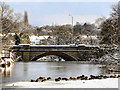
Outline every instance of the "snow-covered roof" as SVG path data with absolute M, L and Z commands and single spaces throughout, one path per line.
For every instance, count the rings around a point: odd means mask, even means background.
M 86 35 L 81 35 L 82 38 L 88 38 L 97 39 L 97 36 L 95 35 L 88 36 Z
M 30 36 L 30 41 L 34 41 L 39 40 L 48 39 L 49 36 Z

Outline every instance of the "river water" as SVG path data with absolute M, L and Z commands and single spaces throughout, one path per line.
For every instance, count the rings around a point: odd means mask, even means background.
M 0 78 L 0 83 L 9 83 L 14 82 L 27 80 L 36 79 L 41 76 L 48 77 L 50 77 L 55 78 L 60 76 L 61 77 L 76 77 L 80 75 L 84 75 L 83 74 L 88 76 L 91 75 L 99 75 L 103 74 L 105 75 L 106 73 L 107 75 L 105 67 L 103 70 L 103 68 L 99 68 L 100 65 L 96 64 L 81 64 L 81 62 L 74 62 L 70 61 L 72 62 L 15 62 L 13 66 L 10 68 L 6 70 L 0 71 L 0 74 L 2 78 Z

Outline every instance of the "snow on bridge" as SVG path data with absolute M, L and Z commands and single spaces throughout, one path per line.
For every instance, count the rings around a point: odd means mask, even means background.
M 36 45 L 24 44 L 21 44 L 17 45 L 13 45 L 14 48 L 14 46 L 17 47 L 27 46 L 34 47 L 88 47 L 99 48 L 99 46 L 97 45 L 89 45 L 81 44 L 77 45 L 73 44 L 67 45 Z

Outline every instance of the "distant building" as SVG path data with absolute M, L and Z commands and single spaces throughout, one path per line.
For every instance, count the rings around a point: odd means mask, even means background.
M 80 25 L 80 23 L 78 22 L 76 22 L 76 25 Z

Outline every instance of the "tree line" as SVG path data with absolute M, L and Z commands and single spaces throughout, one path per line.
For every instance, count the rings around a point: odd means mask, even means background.
M 42 40 L 41 39 L 40 44 L 52 44 L 56 45 L 73 44 L 90 44 L 94 45 L 99 44 L 105 44 L 109 45 L 113 44 L 120 45 L 120 6 L 118 2 L 118 4 L 113 6 L 112 9 L 112 11 L 109 17 L 110 18 L 101 17 L 103 18 L 98 18 L 95 23 L 95 24 L 86 23 L 82 24 L 77 24 L 73 26 L 68 24 L 66 25 L 54 25 L 50 26 L 48 25 L 40 27 L 36 26 L 37 27 L 32 27 L 34 26 L 24 24 L 23 16 L 19 13 L 14 13 L 13 9 L 11 9 L 9 5 L 5 4 L 4 2 L 0 2 L 0 29 L 1 27 L 0 33 L 2 34 L 0 37 L 2 44 L 7 44 L 5 45 L 11 44 L 15 44 L 15 40 L 19 40 L 17 44 L 23 43 L 24 44 L 29 44 L 30 42 L 30 38 L 28 38 L 32 35 L 41 36 L 46 35 L 51 36 L 46 40 Z M 8 33 L 17 33 L 14 35 L 12 35 Z M 98 26 L 94 25 L 97 24 Z M 84 37 L 85 35 L 86 37 L 86 38 Z M 73 29 L 73 33 L 72 31 Z

